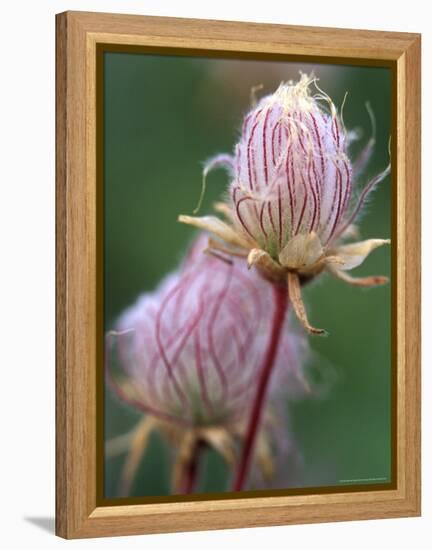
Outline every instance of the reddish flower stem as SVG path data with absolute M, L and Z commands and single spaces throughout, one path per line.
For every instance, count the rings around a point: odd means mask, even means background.
M 288 303 L 288 293 L 286 287 L 274 284 L 273 288 L 275 307 L 274 311 L 270 338 L 266 352 L 250 417 L 238 467 L 234 480 L 233 490 L 238 491 L 242 490 L 247 477 L 250 466 L 254 446 L 262 414 L 263 407 L 275 360 L 281 335 Z
M 185 466 L 183 475 L 179 485 L 179 492 L 182 494 L 191 494 L 195 489 L 197 484 L 199 469 L 199 458 L 201 454 L 202 444 L 199 442 L 196 446 L 192 457 L 188 464 Z

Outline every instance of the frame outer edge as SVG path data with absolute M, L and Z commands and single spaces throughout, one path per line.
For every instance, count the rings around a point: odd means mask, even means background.
M 55 374 L 56 380 L 55 418 L 56 424 L 56 474 L 55 531 L 58 536 L 66 537 L 68 529 L 68 510 L 67 463 L 68 459 L 67 430 L 67 371 L 66 350 L 67 342 L 66 338 L 67 330 L 66 270 L 67 252 L 67 210 L 66 205 L 67 167 L 67 13 L 56 14 L 56 29 L 55 33 L 56 51 L 56 77 L 55 81 L 56 97 L 56 120 L 55 124 L 56 144 L 55 177 L 56 233 L 55 237 L 56 257 L 56 304 L 55 308 L 56 326 Z
M 90 443 L 88 439 L 92 432 L 88 415 L 94 410 L 91 400 L 94 381 L 81 361 L 94 350 L 88 336 L 78 329 L 81 322 L 79 306 L 85 305 L 86 316 L 83 323 L 88 323 L 93 308 L 85 301 L 91 299 L 91 253 L 92 221 L 87 217 L 92 210 L 93 195 L 82 178 L 89 170 L 81 164 L 88 153 L 85 148 L 88 143 L 86 109 L 81 103 L 89 75 L 79 75 L 87 70 L 83 57 L 87 33 L 91 31 L 83 26 L 82 16 L 73 11 L 56 15 L 56 465 L 56 534 L 64 538 L 75 538 L 161 532 L 238 527 L 233 514 L 232 525 L 222 513 L 212 512 L 214 519 L 212 526 L 205 518 L 207 512 L 173 513 L 171 518 L 156 515 L 146 519 L 131 520 L 129 515 L 94 518 L 93 489 L 89 480 L 94 463 L 93 449 L 79 447 Z M 406 119 L 406 132 L 402 138 L 406 161 L 403 171 L 406 182 L 406 203 L 397 220 L 405 225 L 404 242 L 407 251 L 403 266 L 406 298 L 401 309 L 404 313 L 403 328 L 406 338 L 402 352 L 407 366 L 405 405 L 406 443 L 402 458 L 406 464 L 404 498 L 378 510 L 373 516 L 361 505 L 358 514 L 345 513 L 345 504 L 333 505 L 334 511 L 339 510 L 339 517 L 323 518 L 319 514 L 308 519 L 302 513 L 296 518 L 288 519 L 287 510 L 283 511 L 272 520 L 264 519 L 262 510 L 257 510 L 257 517 L 250 509 L 244 516 L 244 527 L 249 526 L 419 515 L 420 509 L 420 298 L 420 37 L 412 35 L 401 56 L 406 75 L 404 83 L 405 99 L 402 105 Z M 130 522 L 130 529 L 119 527 L 125 522 Z M 88 23 L 94 21 L 93 14 Z
M 421 351 L 421 35 L 417 35 L 406 52 L 405 61 L 406 79 L 405 83 L 406 93 L 405 101 L 406 121 L 406 156 L 405 175 L 406 181 L 405 208 L 406 241 L 405 274 L 406 279 L 405 328 L 406 335 L 405 354 L 407 365 L 406 381 L 407 387 L 406 419 L 407 425 L 406 441 L 407 481 L 407 503 L 415 515 L 421 515 Z

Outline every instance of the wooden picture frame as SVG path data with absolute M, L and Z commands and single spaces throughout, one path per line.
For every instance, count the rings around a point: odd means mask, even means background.
M 420 515 L 420 35 L 415 34 L 183 19 L 77 12 L 57 14 L 56 99 L 57 103 L 56 196 L 56 341 L 56 532 L 60 537 L 73 538 L 184 531 L 411 516 Z M 97 244 L 100 233 L 100 196 L 97 192 L 98 159 L 96 133 L 97 117 L 101 115 L 97 94 L 97 56 L 102 44 L 122 46 L 197 50 L 213 52 L 243 52 L 249 55 L 288 55 L 291 59 L 360 64 L 384 64 L 393 70 L 396 99 L 394 112 L 396 133 L 392 138 L 393 185 L 396 192 L 394 211 L 396 231 L 395 271 L 397 280 L 394 305 L 396 316 L 394 320 L 397 382 L 395 386 L 395 485 L 390 490 L 348 491 L 308 494 L 142 504 L 102 505 L 98 496 L 97 433 L 100 411 L 97 399 L 97 386 L 101 379 L 96 370 L 100 355 L 102 293 L 96 275 L 100 253 Z

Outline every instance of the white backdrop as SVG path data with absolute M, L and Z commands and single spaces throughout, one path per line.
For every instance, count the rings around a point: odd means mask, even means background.
M 429 210 L 432 206 L 431 167 L 428 161 L 432 145 L 431 132 L 432 65 L 431 44 L 431 20 L 427 13 L 427 3 L 421 0 L 382 2 L 367 0 L 352 2 L 337 0 L 311 0 L 304 2 L 269 0 L 262 2 L 222 0 L 207 2 L 188 0 L 108 1 L 80 0 L 27 2 L 16 0 L 2 5 L 1 15 L 0 118 L 0 243 L 0 302 L 1 366 L 3 373 L 0 394 L 1 449 L 0 460 L 0 538 L 3 548 L 57 548 L 64 544 L 82 548 L 139 548 L 158 549 L 177 544 L 190 549 L 256 545 L 310 548 L 355 549 L 386 547 L 394 549 L 430 549 L 432 506 L 431 464 L 432 460 L 431 340 L 427 329 L 432 326 L 432 294 L 428 283 L 432 276 L 432 247 L 427 244 L 432 228 L 432 217 Z M 423 215 L 423 321 L 424 333 L 423 380 L 423 518 L 298 526 L 198 533 L 65 542 L 52 536 L 54 505 L 54 14 L 68 9 L 236 20 L 419 32 L 423 32 Z

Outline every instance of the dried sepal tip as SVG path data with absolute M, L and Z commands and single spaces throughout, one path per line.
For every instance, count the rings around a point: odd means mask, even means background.
M 288 272 L 287 278 L 289 297 L 296 315 L 298 319 L 305 329 L 312 334 L 316 334 L 323 335 L 327 332 L 323 329 L 319 329 L 314 327 L 309 323 L 306 312 L 301 293 L 300 281 L 297 273 L 293 272 Z

